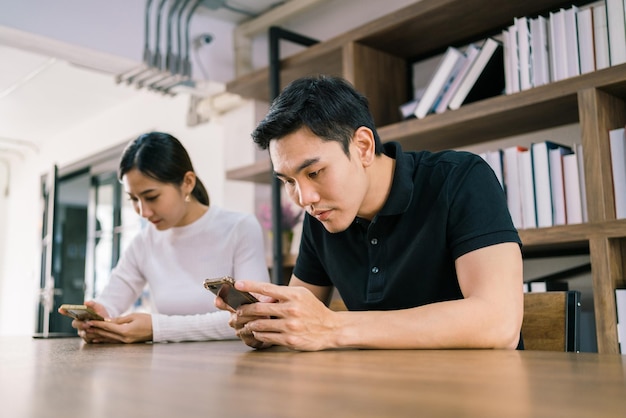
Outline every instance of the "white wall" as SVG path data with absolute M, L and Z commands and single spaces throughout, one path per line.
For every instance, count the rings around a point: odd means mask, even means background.
M 413 3 L 417 3 L 422 0 L 388 0 L 384 1 L 372 0 L 329 0 L 322 2 L 320 6 L 279 25 L 282 28 L 321 41 L 327 40 L 392 12 Z M 253 52 L 252 63 L 254 68 L 265 67 L 268 62 L 268 37 L 264 34 L 254 38 L 252 45 Z M 303 47 L 285 41 L 280 44 L 282 58 L 290 55 L 303 49 Z

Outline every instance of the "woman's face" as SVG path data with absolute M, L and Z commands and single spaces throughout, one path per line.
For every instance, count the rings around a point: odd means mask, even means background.
M 180 187 L 167 183 L 160 182 L 143 174 L 136 169 L 131 169 L 122 178 L 124 188 L 131 201 L 136 212 L 141 216 L 149 221 L 159 230 L 164 230 L 174 227 L 186 225 L 191 222 L 187 220 L 189 212 L 188 207 L 188 203 L 185 198 L 191 190 L 187 191 L 182 189 L 188 188 L 185 183 Z

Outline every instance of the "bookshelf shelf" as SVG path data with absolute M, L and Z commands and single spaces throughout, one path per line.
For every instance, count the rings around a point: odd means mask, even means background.
M 409 66 L 417 60 L 441 53 L 449 46 L 460 46 L 500 33 L 518 16 L 533 16 L 573 5 L 585 5 L 592 1 L 529 0 L 524 2 L 500 2 L 497 8 L 488 0 L 423 0 L 336 37 L 312 46 L 281 61 L 281 87 L 301 76 L 318 73 L 342 75 L 369 99 L 372 113 L 383 141 L 399 141 L 405 150 L 436 150 L 459 148 L 579 122 L 583 149 L 587 203 L 589 223 L 520 230 L 525 256 L 555 252 L 588 252 L 591 262 L 598 352 L 618 353 L 615 299 L 615 288 L 626 287 L 626 219 L 616 220 L 609 150 L 608 130 L 626 125 L 626 64 L 619 65 L 506 96 L 499 96 L 470 104 L 453 111 L 402 121 L 397 107 L 411 99 L 411 88 L 407 75 Z M 245 97 L 268 101 L 268 68 L 263 68 L 227 83 L 227 90 Z M 230 170 L 225 174 L 228 179 L 270 184 L 272 168 L 268 159 L 248 166 Z
M 378 131 L 383 141 L 399 141 L 405 149 L 425 149 L 433 151 L 462 147 L 501 138 L 564 125 L 579 122 L 578 91 L 589 88 L 596 88 L 621 97 L 626 97 L 626 63 L 622 65 L 587 74 L 506 96 L 499 96 L 470 104 L 453 111 L 448 111 L 442 114 L 432 114 L 423 119 L 411 119 L 380 127 Z M 226 178 L 232 180 L 238 180 L 269 184 L 271 180 L 271 165 L 269 160 L 262 160 L 251 165 L 227 171 Z

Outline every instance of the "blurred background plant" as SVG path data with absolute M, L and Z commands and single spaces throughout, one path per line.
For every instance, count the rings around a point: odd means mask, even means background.
M 288 202 L 283 202 L 281 206 L 281 212 L 282 216 L 281 225 L 281 229 L 283 232 L 290 231 L 299 223 L 302 218 L 304 212 L 303 210 Z M 272 216 L 271 205 L 268 203 L 263 203 L 259 205 L 257 216 L 263 228 L 269 231 L 272 231 Z

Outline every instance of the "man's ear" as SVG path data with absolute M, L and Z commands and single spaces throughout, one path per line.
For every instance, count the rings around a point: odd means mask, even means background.
M 355 132 L 353 136 L 352 143 L 356 148 L 358 153 L 358 156 L 362 163 L 364 167 L 371 165 L 376 155 L 375 152 L 375 142 L 374 135 L 371 129 L 361 126 Z

